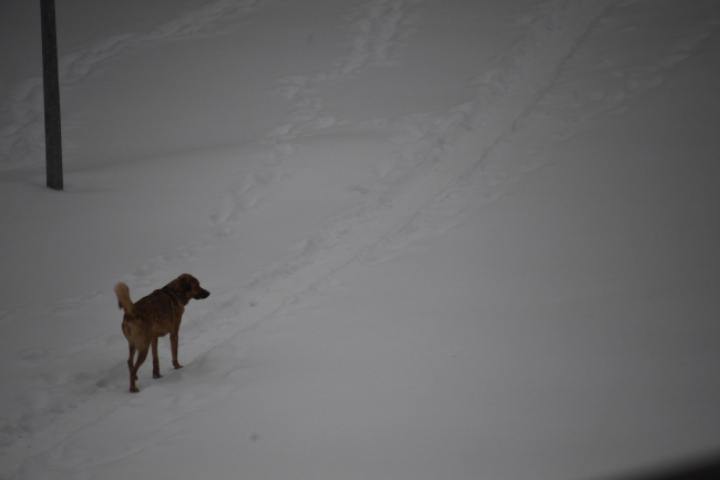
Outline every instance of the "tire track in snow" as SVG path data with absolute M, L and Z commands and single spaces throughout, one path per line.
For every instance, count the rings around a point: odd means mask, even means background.
M 382 246 L 386 250 L 381 259 L 390 257 L 416 239 L 443 233 L 462 223 L 469 207 L 477 208 L 477 199 L 484 199 L 483 204 L 491 203 L 503 195 L 509 187 L 525 175 L 544 167 L 552 160 L 543 158 L 543 151 L 557 142 L 566 141 L 588 127 L 591 121 L 602 115 L 623 115 L 627 109 L 627 104 L 635 98 L 661 86 L 672 70 L 704 48 L 705 44 L 720 30 L 720 18 L 716 15 L 705 18 L 698 24 L 691 21 L 687 24 L 675 23 L 664 42 L 657 42 L 652 36 L 654 31 L 663 29 L 655 25 L 646 26 L 628 25 L 628 21 L 643 24 L 642 13 L 640 19 L 628 20 L 628 14 L 622 8 L 631 6 L 633 2 L 620 2 L 609 6 L 589 27 L 558 67 L 550 82 L 512 123 L 512 127 L 487 150 L 482 159 L 425 205 Z M 624 34 L 621 41 L 635 47 L 626 49 L 623 57 L 609 61 L 602 52 L 603 42 L 593 42 L 591 37 L 597 34 L 597 38 L 615 38 Z M 579 75 L 584 79 L 579 90 L 567 88 L 572 76 Z M 588 59 L 604 59 L 587 70 Z M 582 45 L 588 58 L 580 58 L 579 49 Z M 594 90 L 586 89 L 591 82 L 599 87 Z M 534 132 L 534 138 L 527 138 L 528 132 Z M 642 52 L 642 58 L 638 61 L 637 52 Z M 594 78 L 593 82 L 586 81 L 588 76 Z M 497 153 L 492 162 L 487 159 Z
M 128 51 L 154 43 L 165 41 L 174 41 L 202 36 L 215 36 L 223 33 L 222 26 L 255 12 L 262 6 L 264 0 L 216 0 L 198 9 L 186 13 L 146 33 L 129 33 L 110 37 L 81 50 L 63 55 L 59 60 L 59 73 L 61 88 L 66 88 L 78 83 L 89 76 L 104 63 Z M 0 169 L 4 170 L 41 163 L 44 142 L 43 129 L 42 82 L 41 77 L 33 77 L 21 83 L 7 99 L 0 109 Z
M 491 154 L 518 131 L 522 123 L 556 83 L 567 64 L 599 24 L 617 4 L 617 0 L 602 2 L 548 1 L 515 20 L 527 29 L 527 33 L 520 38 L 506 51 L 500 54 L 472 81 L 478 92 L 476 98 L 452 109 L 445 115 L 434 118 L 428 125 L 410 119 L 416 130 L 414 142 L 401 142 L 407 145 L 398 169 L 392 173 L 402 181 L 423 169 L 428 173 L 414 182 L 413 188 L 419 191 L 413 210 L 362 256 L 367 260 L 373 261 L 389 259 L 415 239 L 446 231 L 459 222 L 464 205 L 470 196 L 483 198 L 485 202 L 492 202 L 502 194 L 501 182 L 487 176 L 484 165 Z M 467 188 L 468 179 L 479 169 L 485 182 L 480 190 Z M 497 176 L 507 177 L 511 172 L 504 171 Z M 515 178 L 523 171 L 511 173 Z
M 717 14 L 704 19 L 700 25 L 678 19 L 665 39 L 658 41 L 653 38 L 647 38 L 657 26 L 653 26 L 652 21 L 635 18 L 629 25 L 626 16 L 632 18 L 632 12 L 614 18 L 608 17 L 597 29 L 604 34 L 611 35 L 632 46 L 627 48 L 624 56 L 610 60 L 606 58 L 591 66 L 582 65 L 583 59 L 578 59 L 577 65 L 570 65 L 569 72 L 593 78 L 585 83 L 595 87 L 584 91 L 573 90 L 551 92 L 538 105 L 539 114 L 555 118 L 559 124 L 555 126 L 554 137 L 562 141 L 581 129 L 591 120 L 601 114 L 621 114 L 625 112 L 627 103 L 634 98 L 662 85 L 667 77 L 676 67 L 702 49 L 704 44 L 720 29 L 720 19 Z M 603 57 L 603 47 L 595 45 L 593 55 Z M 559 83 L 566 83 L 565 78 L 561 77 Z M 637 54 L 639 50 L 643 52 L 641 56 Z
M 602 114 L 623 114 L 627 103 L 635 97 L 661 85 L 666 75 L 680 63 L 702 49 L 704 44 L 718 30 L 719 20 L 711 16 L 700 26 L 693 24 L 676 27 L 670 40 L 654 55 L 639 62 L 634 58 L 624 66 L 607 66 L 604 61 L 592 73 L 601 85 L 612 85 L 611 77 L 623 79 L 615 91 L 573 91 L 570 99 L 562 96 L 566 75 L 584 60 L 578 58 L 580 46 L 586 50 L 594 47 L 588 44 L 591 36 L 598 34 L 603 38 L 611 38 L 627 30 L 641 30 L 635 27 L 614 24 L 623 21 L 627 13 L 621 10 L 634 2 L 615 2 L 608 5 L 578 38 L 547 82 L 511 123 L 509 128 L 484 150 L 481 158 L 453 180 L 385 241 L 380 249 L 390 250 L 375 258 L 389 258 L 415 239 L 443 233 L 462 223 L 467 208 L 481 198 L 483 204 L 493 202 L 523 176 L 547 165 L 549 161 L 542 158 L 541 151 L 556 142 L 567 140 L 583 129 L 589 121 Z M 483 91 L 498 95 L 506 95 L 512 91 L 517 76 L 529 70 L 516 61 L 522 56 L 505 53 L 501 62 L 506 68 L 491 68 L 474 80 Z M 493 102 L 481 107 L 483 101 L 479 96 L 478 102 L 462 105 L 467 116 L 456 124 L 478 124 L 483 117 L 492 118 L 485 110 L 494 108 Z M 522 136 L 525 126 L 531 123 L 534 131 L 546 132 L 541 137 L 523 141 L 522 151 L 513 150 L 516 137 Z M 548 26 L 548 19 L 528 14 L 519 20 L 525 26 L 530 21 Z M 449 143 L 442 132 L 436 137 L 438 146 Z M 636 45 L 638 38 L 622 40 L 629 45 Z M 447 151 L 447 155 L 463 155 L 461 146 L 458 153 Z M 601 53 L 591 52 L 597 58 L 604 58 Z M 488 163 L 489 158 L 496 153 L 501 154 Z M 557 11 L 552 16 L 557 24 L 558 18 Z M 523 50 L 522 42 L 513 48 Z

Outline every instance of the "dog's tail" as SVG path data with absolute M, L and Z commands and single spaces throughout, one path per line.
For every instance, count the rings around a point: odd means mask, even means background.
M 122 282 L 118 282 L 115 287 L 114 290 L 116 294 L 119 308 L 123 309 L 127 315 L 132 315 L 134 305 L 130 297 L 129 290 L 128 286 Z

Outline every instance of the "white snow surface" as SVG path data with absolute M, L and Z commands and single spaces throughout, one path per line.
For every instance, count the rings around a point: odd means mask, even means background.
M 57 2 L 66 191 L 45 190 L 38 1 L 4 0 L 0 6 L 0 229 L 0 384 L 0 478 L 17 479 L 453 479 L 580 479 L 611 475 L 720 450 L 720 3 L 713 0 L 347 0 L 171 0 L 108 2 L 73 0 Z M 127 350 L 112 285 L 125 280 L 136 299 L 189 271 L 212 293 L 209 299 L 188 304 L 180 334 L 181 370 L 171 370 L 168 341 L 160 341 L 162 379 L 152 380 L 149 359 L 140 370 L 140 394 L 128 393 Z

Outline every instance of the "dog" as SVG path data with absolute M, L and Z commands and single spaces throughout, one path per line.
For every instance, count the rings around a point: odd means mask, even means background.
M 131 300 L 128 286 L 120 281 L 114 288 L 120 309 L 124 310 L 122 325 L 122 331 L 128 342 L 129 356 L 127 363 L 130 377 L 130 392 L 135 393 L 139 392 L 137 385 L 137 373 L 147 356 L 149 350 L 152 346 L 153 366 L 153 378 L 161 378 L 158 355 L 158 338 L 170 334 L 173 368 L 178 369 L 183 367 L 178 360 L 178 339 L 180 323 L 185 307 L 191 299 L 201 300 L 208 297 L 210 292 L 201 287 L 199 281 L 188 273 L 181 275 L 160 289 L 156 290 L 134 303 Z

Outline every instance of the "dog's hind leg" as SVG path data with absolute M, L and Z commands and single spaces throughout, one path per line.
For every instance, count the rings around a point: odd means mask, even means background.
M 129 371 L 132 376 L 133 369 L 134 359 L 134 356 L 135 358 L 136 349 L 133 345 L 129 343 L 128 345 L 129 353 L 128 361 L 127 362 Z M 136 375 L 134 379 L 137 379 Z
M 152 349 L 153 371 L 153 378 L 157 379 L 163 377 L 160 373 L 159 361 L 158 352 L 158 337 L 154 337 L 152 341 Z
M 146 347 L 138 351 L 138 356 L 132 369 L 130 373 L 130 392 L 135 393 L 140 392 L 136 385 L 137 377 L 137 372 L 139 368 L 145 360 L 148 354 L 149 346 Z

